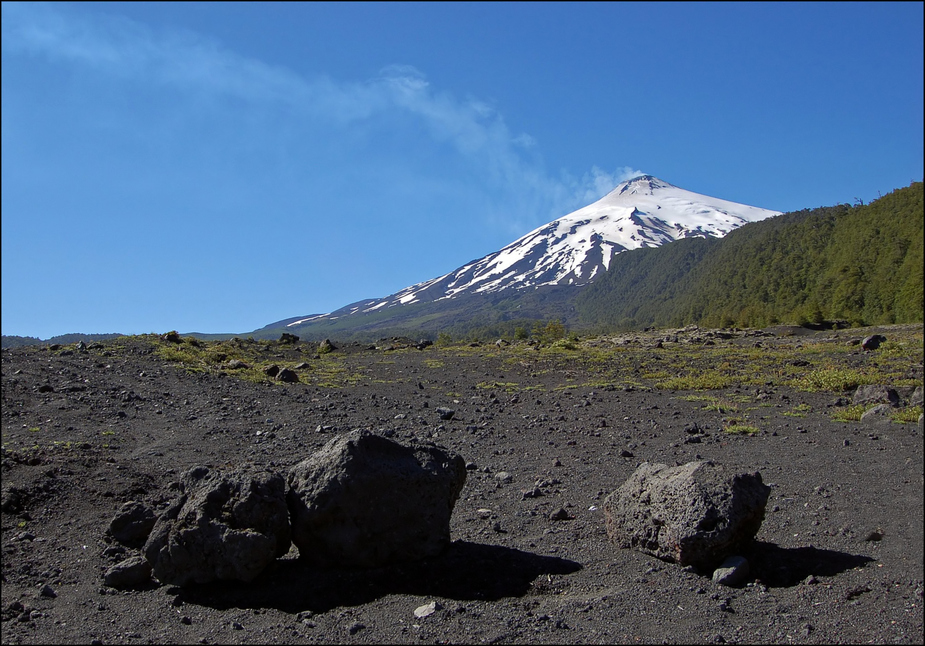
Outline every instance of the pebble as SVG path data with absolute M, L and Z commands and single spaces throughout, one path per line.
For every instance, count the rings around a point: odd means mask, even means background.
M 53 598 L 58 596 L 54 589 L 49 585 L 45 584 L 40 587 L 40 595 L 44 597 Z
M 356 622 L 352 624 L 347 628 L 349 635 L 353 635 L 362 630 L 366 628 L 366 626 L 360 622 Z

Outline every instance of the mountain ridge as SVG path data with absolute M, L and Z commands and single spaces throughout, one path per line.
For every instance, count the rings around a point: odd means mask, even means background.
M 319 314 L 277 322 L 265 327 L 295 327 L 351 315 L 370 314 L 378 310 L 456 298 L 464 294 L 489 294 L 511 289 L 519 290 L 551 286 L 580 286 L 588 284 L 606 271 L 614 255 L 636 248 L 657 246 L 686 237 L 720 237 L 746 223 L 779 215 L 779 212 L 741 204 L 688 191 L 651 175 L 642 175 L 622 182 L 599 200 L 533 230 L 497 251 L 470 262 L 444 275 L 409 286 L 387 297 L 361 300 L 327 314 Z

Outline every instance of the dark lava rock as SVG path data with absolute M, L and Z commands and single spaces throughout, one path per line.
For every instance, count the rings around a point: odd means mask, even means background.
M 275 473 L 240 470 L 227 472 L 213 471 L 201 466 L 192 468 L 184 475 L 180 484 L 181 495 L 158 520 L 144 548 L 144 554 L 153 567 L 154 575 L 162 582 L 180 586 L 217 580 L 233 580 L 250 581 L 262 572 L 272 561 L 288 552 L 291 544 L 289 518 L 286 502 L 285 478 Z
M 142 587 L 151 582 L 152 567 L 146 559 L 140 556 L 134 556 L 119 563 L 109 568 L 104 575 L 104 583 L 108 586 L 119 589 L 128 589 Z
M 298 546 L 301 558 L 315 564 L 366 568 L 436 556 L 450 543 L 450 516 L 466 479 L 465 461 L 459 456 L 434 446 L 422 445 L 406 446 L 364 430 L 356 430 L 334 438 L 312 456 L 290 469 L 288 498 L 292 521 L 293 542 Z
M 136 501 L 129 501 L 123 505 L 110 522 L 109 531 L 112 536 L 121 543 L 130 545 L 144 542 L 153 528 L 157 519 L 153 511 L 145 505 Z
M 608 536 L 622 548 L 634 548 L 667 561 L 696 567 L 705 571 L 711 570 L 754 538 L 762 523 L 770 488 L 762 482 L 760 473 L 732 473 L 719 464 L 707 461 L 697 461 L 675 467 L 643 462 L 622 486 L 607 497 L 603 504 Z

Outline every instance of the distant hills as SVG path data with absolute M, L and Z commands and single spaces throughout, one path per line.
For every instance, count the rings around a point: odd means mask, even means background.
M 43 340 L 36 337 L 9 335 L 2 335 L 2 348 L 15 347 L 43 344 L 65 344 L 76 343 L 79 341 L 89 342 L 116 338 L 123 335 L 117 333 L 103 334 L 89 334 L 74 333 L 70 334 L 60 335 Z

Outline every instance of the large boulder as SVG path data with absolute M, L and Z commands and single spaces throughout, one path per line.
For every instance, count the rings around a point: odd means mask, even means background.
M 223 472 L 200 466 L 189 470 L 180 481 L 180 497 L 159 517 L 144 547 L 144 555 L 153 568 L 154 576 L 162 582 L 182 586 L 192 583 L 205 583 L 217 580 L 231 580 L 252 581 L 275 559 L 287 553 L 291 544 L 285 477 L 276 473 L 242 470 Z
M 360 568 L 376 567 L 396 562 L 415 560 L 438 555 L 450 542 L 450 516 L 466 479 L 465 462 L 460 456 L 432 445 L 404 445 L 363 430 L 356 430 L 334 438 L 313 455 L 290 469 L 288 499 L 292 524 L 292 536 L 302 559 L 315 565 Z
M 667 561 L 692 566 L 703 571 L 711 571 L 731 555 L 735 554 L 755 537 L 763 520 L 770 489 L 762 480 L 760 473 L 735 473 L 712 461 L 698 461 L 671 468 L 665 464 L 642 463 L 622 486 L 607 497 L 603 505 L 608 535 L 613 542 L 624 548 L 633 548 Z

